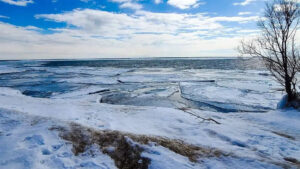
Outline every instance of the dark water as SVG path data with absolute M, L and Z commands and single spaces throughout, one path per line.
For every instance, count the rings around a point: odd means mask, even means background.
M 207 58 L 185 58 L 187 59 L 181 58 L 159 58 L 157 59 L 114 59 L 92 60 L 81 60 L 49 61 L 43 64 L 46 66 L 54 67 L 61 66 L 77 66 L 100 67 L 106 67 L 129 68 L 167 68 L 190 69 L 221 69 L 225 70 L 240 69 L 259 69 L 262 67 L 258 64 L 259 60 L 255 59 L 243 58 L 215 58 L 211 59 Z

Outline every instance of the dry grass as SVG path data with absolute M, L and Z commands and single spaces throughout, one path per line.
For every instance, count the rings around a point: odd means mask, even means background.
M 291 140 L 295 140 L 295 137 L 291 136 L 287 134 L 276 131 L 273 131 L 271 132 L 279 136 L 287 138 Z
M 102 152 L 110 156 L 114 161 L 116 166 L 120 169 L 147 169 L 151 161 L 147 158 L 141 156 L 141 152 L 145 151 L 141 145 L 152 143 L 162 146 L 176 153 L 189 158 L 189 160 L 193 162 L 197 162 L 199 158 L 218 157 L 231 155 L 232 154 L 227 154 L 219 150 L 205 147 L 201 147 L 189 144 L 186 143 L 180 140 L 169 139 L 167 138 L 133 134 L 116 131 L 111 131 L 107 130 L 101 131 L 97 131 L 93 129 L 84 127 L 73 123 L 70 128 L 62 127 L 53 127 L 49 130 L 56 130 L 60 132 L 60 137 L 70 142 L 74 145 L 72 150 L 75 155 L 82 153 L 90 146 L 94 144 L 98 144 Z
M 300 168 L 300 161 L 297 160 L 297 159 L 289 157 L 285 157 L 284 160 L 294 164 L 298 167 Z
M 151 162 L 150 158 L 143 157 L 141 156 L 142 152 L 146 151 L 143 146 L 152 143 L 156 144 L 158 146 L 162 146 L 176 153 L 186 157 L 192 162 L 199 162 L 203 158 L 220 158 L 229 156 L 233 158 L 239 158 L 231 153 L 226 153 L 220 150 L 214 148 L 204 147 L 194 145 L 186 143 L 180 140 L 172 139 L 161 137 L 143 135 L 139 135 L 117 131 L 104 130 L 98 131 L 73 123 L 68 127 L 53 127 L 49 130 L 55 130 L 60 132 L 60 137 L 66 140 L 71 142 L 73 146 L 72 152 L 76 155 L 85 152 L 90 146 L 94 144 L 99 145 L 101 151 L 106 154 L 110 156 L 114 161 L 116 166 L 120 169 L 148 169 L 148 167 Z M 294 168 L 290 166 L 300 166 L 300 162 L 293 158 L 283 158 L 288 163 L 277 162 L 264 158 L 260 160 L 262 161 L 274 164 L 283 168 Z
M 128 134 L 131 139 L 141 144 L 148 144 L 152 142 L 156 143 L 156 144 L 164 147 L 176 153 L 189 158 L 189 160 L 193 162 L 197 162 L 199 158 L 217 157 L 224 156 L 228 156 L 232 154 L 227 154 L 219 150 L 211 148 L 195 146 L 184 142 L 180 140 L 177 140 L 160 137 L 153 137 L 142 135 L 136 135 Z

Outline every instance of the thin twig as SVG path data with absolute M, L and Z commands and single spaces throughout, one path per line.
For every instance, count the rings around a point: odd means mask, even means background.
M 178 109 L 183 111 L 195 117 L 203 120 L 203 122 L 206 121 L 212 121 L 217 124 L 221 124 L 221 123 L 211 118 L 205 118 L 198 115 L 194 113 L 189 110 L 187 109 L 189 108 L 183 107 L 182 108 L 178 108 Z

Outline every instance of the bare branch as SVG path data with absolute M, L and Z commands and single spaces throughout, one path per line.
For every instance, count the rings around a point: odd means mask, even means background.
M 257 24 L 261 32 L 260 36 L 248 42 L 242 41 L 240 47 L 238 48 L 241 55 L 248 55 L 261 58 L 261 59 L 266 67 L 280 84 L 285 87 L 285 90 L 288 95 L 289 100 L 293 100 L 297 95 L 297 83 L 296 74 L 300 72 L 300 57 L 298 47 L 296 43 L 296 36 L 300 21 L 300 8 L 299 3 L 295 0 L 273 0 L 273 2 L 266 3 L 266 6 L 264 14 L 264 18 L 260 20 Z

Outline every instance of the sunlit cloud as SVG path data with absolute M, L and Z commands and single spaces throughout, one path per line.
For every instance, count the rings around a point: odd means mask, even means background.
M 144 7 L 140 4 L 136 2 L 138 1 L 132 0 L 109 0 L 112 2 L 120 3 L 120 8 L 127 8 L 131 9 L 136 10 L 142 9 Z
M 155 5 L 156 4 L 159 4 L 163 2 L 162 0 L 154 0 Z
M 65 23 L 71 27 L 59 28 L 50 29 L 55 32 L 48 34 L 43 34 L 41 29 L 33 26 L 22 27 L 0 22 L 0 51 L 2 56 L 18 58 L 71 58 L 124 57 L 173 57 L 220 56 L 235 56 L 234 48 L 239 42 L 242 37 L 256 32 L 242 32 L 240 28 L 232 28 L 224 26 L 221 22 L 230 22 L 241 23 L 255 20 L 256 16 L 242 17 L 211 17 L 201 13 L 193 14 L 165 13 L 155 13 L 147 11 L 138 11 L 133 14 L 116 13 L 99 10 L 85 9 L 75 9 L 75 10 L 58 14 L 42 14 L 36 15 L 36 19 L 44 19 L 50 21 Z
M 244 6 L 248 5 L 253 2 L 258 1 L 256 0 L 245 0 L 242 2 L 237 2 L 232 5 L 238 6 L 236 5 Z
M 194 8 L 199 6 L 205 4 L 204 2 L 197 0 L 168 0 L 167 2 L 168 4 L 178 8 L 183 9 Z
M 5 3 L 7 3 L 11 5 L 22 6 L 27 6 L 27 5 L 35 2 L 32 0 L 0 0 L 1 1 Z

